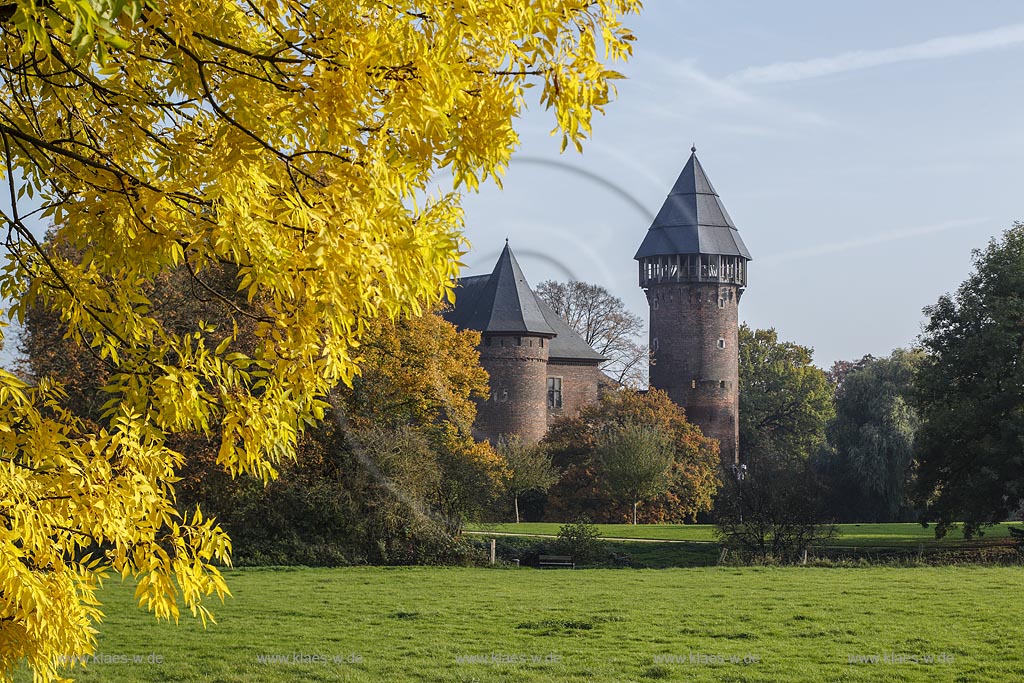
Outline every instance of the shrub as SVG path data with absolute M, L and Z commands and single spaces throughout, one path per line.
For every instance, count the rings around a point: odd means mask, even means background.
M 792 563 L 801 560 L 805 552 L 835 537 L 836 526 L 824 523 L 821 507 L 821 486 L 808 463 L 777 456 L 762 457 L 751 462 L 750 467 L 732 477 L 726 476 L 726 483 L 716 504 L 716 535 L 729 552 L 739 556 L 743 561 L 758 564 Z
M 603 558 L 604 554 L 599 529 L 585 516 L 580 516 L 573 522 L 565 524 L 560 527 L 555 547 L 559 553 L 571 556 L 577 565 L 592 564 Z

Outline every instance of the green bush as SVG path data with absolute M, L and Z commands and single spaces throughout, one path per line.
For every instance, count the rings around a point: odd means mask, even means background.
M 558 553 L 571 556 L 577 565 L 593 564 L 603 559 L 606 554 L 600 540 L 601 535 L 596 525 L 592 524 L 587 516 L 583 515 L 579 517 L 573 522 L 562 525 L 559 530 L 557 539 L 554 545 Z

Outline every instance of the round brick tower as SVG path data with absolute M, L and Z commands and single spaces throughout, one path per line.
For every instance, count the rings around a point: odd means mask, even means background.
M 502 436 L 518 435 L 526 442 L 537 442 L 545 435 L 547 427 L 547 367 L 551 340 L 558 335 L 545 318 L 541 305 L 530 287 L 506 240 L 506 244 L 490 276 L 463 279 L 460 283 L 465 296 L 463 308 L 458 311 L 457 323 L 460 327 L 481 331 L 480 356 L 481 365 L 489 374 L 490 398 L 479 402 L 474 424 L 475 437 L 493 442 Z
M 691 156 L 634 258 L 639 261 L 640 285 L 645 290 L 650 308 L 651 387 L 666 391 L 670 398 L 685 409 L 689 420 L 701 427 L 704 434 L 719 441 L 723 465 L 729 466 L 739 462 L 738 416 L 739 410 L 738 377 L 738 306 L 746 284 L 747 262 L 752 259 L 719 197 L 706 176 L 693 148 Z
M 481 365 L 490 375 L 490 399 L 478 404 L 477 419 L 473 426 L 481 437 L 494 439 L 503 435 L 518 434 L 524 441 L 537 442 L 545 435 L 547 428 L 547 367 L 550 337 L 483 333 L 479 348 Z

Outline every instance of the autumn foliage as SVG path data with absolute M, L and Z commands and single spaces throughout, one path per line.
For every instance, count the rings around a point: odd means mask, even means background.
M 613 73 L 604 62 L 627 57 L 633 38 L 619 20 L 639 7 L 638 0 L 479 0 L 438 5 L 407 1 L 61 0 L 6 0 L 0 4 L 0 170 L 12 202 L 3 210 L 8 258 L 0 271 L 0 293 L 18 319 L 38 305 L 57 313 L 73 341 L 92 350 L 108 371 L 100 422 L 87 422 L 65 409 L 66 392 L 48 381 L 31 386 L 7 372 L 0 375 L 0 674 L 6 677 L 24 659 L 41 680 L 55 677 L 58 658 L 85 655 L 94 650 L 98 579 L 107 572 L 137 577 L 139 602 L 161 617 L 177 618 L 182 607 L 205 617 L 204 597 L 228 593 L 217 566 L 229 558 L 229 538 L 197 510 L 186 516 L 175 507 L 175 483 L 186 458 L 170 439 L 177 434 L 217 434 L 216 465 L 231 473 L 267 479 L 292 456 L 303 431 L 324 417 L 329 390 L 354 380 L 369 321 L 428 311 L 449 294 L 462 250 L 460 190 L 501 175 L 518 141 L 513 124 L 533 83 L 565 144 L 580 146 L 594 113 L 611 99 Z M 227 315 L 218 326 L 198 318 L 170 327 L 155 312 L 153 281 L 182 267 L 199 296 L 222 303 Z M 52 225 L 69 254 L 39 244 L 39 221 Z M 243 344 L 237 331 L 251 322 L 255 345 Z M 234 305 L 239 292 L 256 310 Z
M 553 424 L 545 440 L 557 466 L 566 468 L 562 477 L 550 492 L 546 513 L 550 519 L 570 519 L 584 513 L 594 522 L 619 523 L 631 521 L 631 506 L 615 500 L 604 477 L 596 455 L 601 434 L 610 428 L 632 425 L 642 425 L 669 435 L 675 446 L 675 458 L 669 469 L 666 493 L 651 501 L 642 503 L 638 510 L 638 523 L 680 523 L 693 519 L 698 512 L 709 510 L 719 483 L 719 454 L 717 442 L 702 435 L 699 428 L 687 421 L 683 409 L 672 402 L 664 392 L 653 390 L 643 393 L 631 390 L 621 390 L 605 394 L 599 403 L 583 408 L 577 417 L 561 419 Z
M 471 513 L 479 512 L 500 495 L 506 474 L 503 460 L 488 443 L 475 441 L 471 433 L 477 410 L 474 399 L 486 399 L 489 392 L 487 372 L 480 366 L 477 348 L 480 333 L 469 330 L 459 331 L 435 312 L 394 321 L 379 320 L 372 326 L 361 354 L 361 374 L 351 388 L 339 388 L 334 407 L 348 418 L 356 430 L 412 428 L 423 434 L 440 475 L 435 488 L 426 499 L 428 506 L 443 519 L 450 532 L 457 532 Z
M 487 376 L 478 363 L 478 332 L 459 331 L 434 313 L 394 321 L 378 320 L 370 326 L 360 360 L 361 373 L 350 387 L 336 387 L 326 422 L 306 432 L 298 447 L 296 462 L 283 464 L 277 478 L 266 486 L 246 479 L 217 484 L 223 478 L 209 462 L 184 492 L 188 501 L 212 498 L 212 508 L 234 541 L 236 557 L 245 564 L 303 564 L 307 565 L 448 563 L 463 560 L 470 547 L 458 536 L 464 521 L 492 508 L 503 488 L 504 464 L 488 444 L 475 442 L 470 431 L 475 414 L 474 397 L 487 395 Z
M 457 562 L 468 548 L 457 538 L 464 520 L 491 510 L 502 491 L 507 472 L 503 461 L 488 444 L 474 441 L 471 430 L 476 411 L 475 399 L 488 395 L 487 373 L 479 365 L 477 332 L 457 330 L 435 312 L 396 320 L 378 319 L 369 325 L 359 358 L 360 372 L 351 387 L 335 387 L 325 423 L 307 430 L 298 443 L 295 461 L 281 462 L 271 483 L 248 475 L 232 477 L 217 464 L 217 434 L 185 433 L 172 436 L 169 443 L 186 456 L 175 488 L 179 510 L 201 509 L 231 535 L 235 560 L 245 564 L 333 565 L 359 563 L 395 564 Z M 30 311 L 21 345 L 27 377 L 44 380 L 61 376 L 77 410 L 88 420 L 91 408 L 103 402 L 102 376 L 88 373 L 100 364 L 91 353 L 65 338 L 60 321 L 43 308 Z M 160 301 L 163 323 L 170 326 L 190 316 L 214 320 L 220 315 L 217 304 L 195 298 L 189 290 L 187 273 L 177 272 L 159 281 L 151 297 Z M 239 332 L 239 342 L 252 343 L 251 333 Z

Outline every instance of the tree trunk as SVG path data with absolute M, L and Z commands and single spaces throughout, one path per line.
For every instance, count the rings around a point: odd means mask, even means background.
M 520 524 L 520 516 L 518 502 L 518 495 L 514 495 L 515 522 Z
M 632 521 L 633 525 L 637 525 L 637 510 L 638 502 L 634 502 L 633 507 L 633 519 Z

